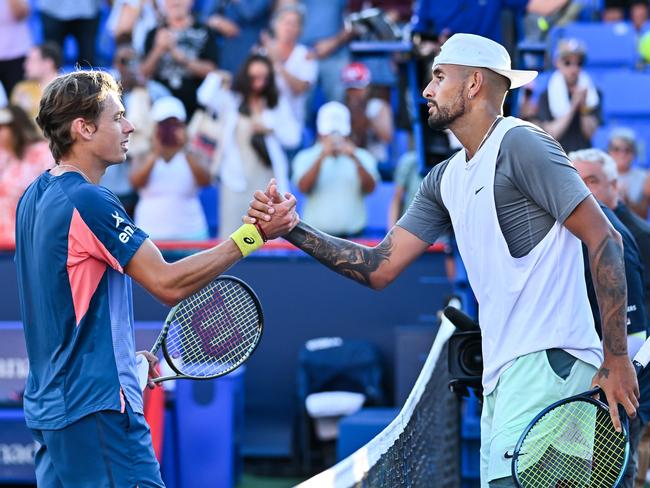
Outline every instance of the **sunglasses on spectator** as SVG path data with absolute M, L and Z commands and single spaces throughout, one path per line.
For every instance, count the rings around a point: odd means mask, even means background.
M 583 65 L 583 60 L 579 59 L 568 59 L 568 58 L 562 60 L 562 64 L 565 66 L 575 66 L 582 67 Z
M 613 152 L 632 153 L 634 152 L 632 147 L 627 146 L 623 146 L 613 145 L 611 146 L 610 147 L 610 151 Z

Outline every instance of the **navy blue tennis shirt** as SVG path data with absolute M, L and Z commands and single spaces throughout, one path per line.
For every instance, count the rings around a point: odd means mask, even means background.
M 627 334 L 631 334 L 646 331 L 647 337 L 650 337 L 650 324 L 646 322 L 644 273 L 650 270 L 644 270 L 640 255 L 640 251 L 634 238 L 628 229 L 620 220 L 612 210 L 600 204 L 602 210 L 612 225 L 621 235 L 623 243 L 627 291 Z M 638 379 L 641 398 L 638 413 L 644 423 L 650 421 L 650 368 L 643 371 Z M 602 337 L 600 314 L 588 261 L 588 255 L 583 245 L 583 254 L 585 262 L 585 272 L 588 295 L 598 334 Z
M 630 232 L 610 209 L 599 202 L 600 208 L 613 226 L 622 237 L 624 253 L 624 260 L 627 289 L 627 334 L 647 331 L 646 318 L 644 300 L 645 289 L 644 284 L 644 270 L 637 244 Z M 585 274 L 589 299 L 598 335 L 602 338 L 601 322 L 599 309 L 588 259 L 588 254 L 583 244 L 583 255 L 585 263 Z
M 88 183 L 80 173 L 68 172 L 56 177 L 46 171 L 30 185 L 18 204 L 16 226 L 16 260 L 20 304 L 30 368 L 24 396 L 24 407 L 27 426 L 36 429 L 60 429 L 93 412 L 104 410 L 124 411 L 126 401 L 135 412 L 142 413 L 142 397 L 136 374 L 131 281 L 124 273 L 124 268 L 147 237 L 128 217 L 116 196 L 106 188 Z

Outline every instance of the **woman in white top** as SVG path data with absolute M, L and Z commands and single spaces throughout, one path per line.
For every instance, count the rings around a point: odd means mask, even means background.
M 139 199 L 135 209 L 135 223 L 155 240 L 200 240 L 208 238 L 208 226 L 198 195 L 199 188 L 210 183 L 209 171 L 196 157 L 185 150 L 186 136 L 186 113 L 182 102 L 176 98 L 168 96 L 159 98 L 152 106 L 152 117 L 156 124 L 152 153 L 142 158 L 136 158 L 131 169 L 130 180 L 134 188 L 138 190 Z
M 273 17 L 272 24 L 273 38 L 263 33 L 261 37 L 263 46 L 267 54 L 273 63 L 276 74 L 276 81 L 280 96 L 286 99 L 302 131 L 305 121 L 305 106 L 308 89 L 316 82 L 318 75 L 318 65 L 316 59 L 310 55 L 309 50 L 305 45 L 297 43 L 302 31 L 304 8 L 299 4 L 290 4 L 277 9 Z
M 279 96 L 272 64 L 268 57 L 258 54 L 251 54 L 236 75 L 231 92 L 214 79 L 219 77 L 214 73 L 208 76 L 200 88 L 197 97 L 199 102 L 223 121 L 223 129 L 215 156 L 214 167 L 219 179 L 219 237 L 226 238 L 241 225 L 241 218 L 248 209 L 251 194 L 254 190 L 265 188 L 270 178 L 275 177 L 282 192 L 288 191 L 288 162 L 283 147 L 296 147 L 300 140 L 300 129 L 285 99 Z

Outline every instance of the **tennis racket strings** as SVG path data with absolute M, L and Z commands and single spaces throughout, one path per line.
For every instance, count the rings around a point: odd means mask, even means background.
M 215 280 L 209 285 L 188 298 L 178 307 L 170 324 L 163 346 L 166 350 L 166 356 L 178 372 L 196 378 L 218 376 L 242 363 L 252 352 L 257 344 L 262 330 L 256 301 L 247 290 L 236 281 L 230 280 Z
M 608 411 L 585 399 L 577 399 L 560 405 L 548 411 L 530 430 L 521 444 L 518 460 L 518 477 L 522 487 L 553 488 L 614 487 L 626 462 L 627 438 L 625 433 L 615 431 Z

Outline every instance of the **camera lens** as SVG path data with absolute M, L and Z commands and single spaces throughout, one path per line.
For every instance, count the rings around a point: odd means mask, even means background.
M 480 339 L 479 341 L 469 341 L 461 351 L 459 361 L 462 369 L 468 376 L 481 376 L 483 371 L 482 352 Z

